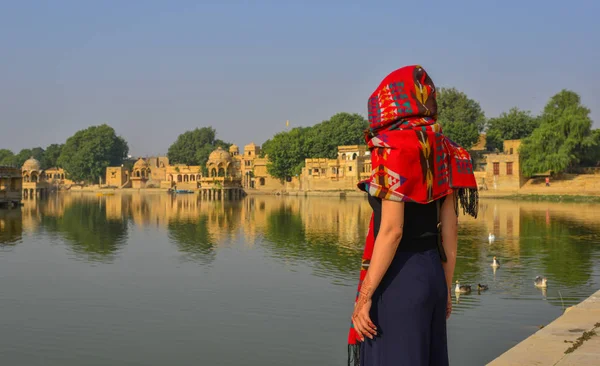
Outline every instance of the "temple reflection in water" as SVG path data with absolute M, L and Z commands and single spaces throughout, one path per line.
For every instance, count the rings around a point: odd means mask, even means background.
M 84 193 L 53 195 L 46 200 L 25 201 L 20 211 L 7 211 L 0 219 L 0 227 L 4 233 L 16 231 L 35 232 L 47 217 L 64 217 L 67 212 L 82 204 L 95 206 L 97 214 L 101 213 L 105 222 L 130 221 L 137 226 L 167 228 L 174 222 L 197 222 L 200 217 L 206 217 L 206 228 L 217 243 L 243 234 L 246 245 L 252 246 L 257 237 L 263 236 L 273 222 L 272 216 L 276 214 L 297 216 L 300 222 L 294 227 L 308 237 L 334 236 L 344 246 L 357 248 L 361 246 L 367 231 L 371 210 L 366 200 L 357 198 L 304 198 L 263 195 L 251 196 L 239 201 L 203 201 L 196 195 L 173 195 L 161 193 L 151 194 L 124 193 L 111 196 L 98 196 Z M 597 223 L 597 217 L 589 213 L 597 211 L 593 205 L 577 204 L 559 204 L 482 200 L 479 217 L 475 220 L 468 217 L 461 217 L 462 226 L 477 227 L 480 232 L 507 239 L 520 237 L 523 215 L 535 217 L 548 226 L 557 219 L 576 221 L 592 225 Z M 14 226 L 14 221 L 21 221 L 18 227 Z
M 203 264 L 212 263 L 220 247 L 240 245 L 250 248 L 259 245 L 275 257 L 310 264 L 326 275 L 347 275 L 355 272 L 368 227 L 371 210 L 366 200 L 360 198 L 288 197 L 265 195 L 249 196 L 241 200 L 225 201 L 206 201 L 195 195 L 173 195 L 162 193 L 125 193 L 106 197 L 83 193 L 52 194 L 46 199 L 25 201 L 22 209 L 0 211 L 0 246 L 11 249 L 29 235 L 46 235 L 62 239 L 72 253 L 84 260 L 110 262 L 132 241 L 138 241 L 140 231 L 152 233 L 146 240 L 159 240 L 152 245 L 174 245 L 183 258 Z M 456 274 L 462 278 L 475 278 L 485 273 L 489 254 L 511 261 L 512 270 L 525 271 L 533 258 L 547 269 L 543 271 L 573 284 L 584 284 L 590 277 L 592 247 L 585 244 L 586 240 L 597 238 L 600 219 L 596 205 L 520 202 L 504 200 L 482 200 L 478 219 L 460 217 L 459 257 L 468 259 L 457 262 Z M 487 243 L 490 232 L 496 239 L 496 244 Z M 587 268 L 577 271 L 568 271 L 572 267 Z

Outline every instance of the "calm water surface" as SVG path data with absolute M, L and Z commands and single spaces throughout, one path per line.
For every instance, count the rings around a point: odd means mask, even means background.
M 249 197 L 237 202 L 204 202 L 191 195 L 139 194 L 105 196 L 66 194 L 35 202 L 26 202 L 22 210 L 0 211 L 0 365 L 290 365 L 344 365 L 346 360 L 346 340 L 363 243 L 371 210 L 364 199 Z M 561 314 L 564 307 L 578 303 L 600 287 L 600 205 L 537 203 L 482 200 L 479 220 L 461 217 L 456 277 L 466 284 L 488 283 L 490 291 L 459 296 L 449 323 L 449 345 L 452 365 L 483 365 Z M 533 287 L 533 279 L 537 274 L 549 277 L 548 292 Z M 496 255 L 503 264 L 495 273 L 490 265 Z M 495 243 L 487 243 L 490 231 L 496 235 Z

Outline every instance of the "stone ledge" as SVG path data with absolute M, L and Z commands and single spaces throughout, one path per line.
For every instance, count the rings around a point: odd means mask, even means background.
M 575 352 L 565 355 L 566 356 L 555 365 L 557 366 L 569 366 L 592 365 L 598 365 L 600 362 L 600 336 L 596 335 L 589 340 L 583 343 Z
M 594 336 L 580 347 L 576 349 L 573 353 L 565 354 L 566 350 L 585 332 L 596 328 L 595 324 L 600 323 L 600 291 L 597 292 L 581 303 L 566 310 L 564 314 L 551 323 L 500 356 L 488 364 L 488 366 L 498 366 L 569 365 L 600 365 L 600 335 Z

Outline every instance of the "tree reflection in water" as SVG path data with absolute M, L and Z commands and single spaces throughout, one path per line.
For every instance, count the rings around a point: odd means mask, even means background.
M 166 236 L 184 259 L 204 265 L 214 263 L 218 248 L 225 246 L 261 246 L 271 256 L 292 265 L 302 264 L 311 267 L 314 275 L 330 278 L 338 283 L 355 285 L 371 211 L 365 199 L 354 199 L 252 196 L 240 201 L 204 201 L 195 195 L 176 195 L 162 194 L 125 194 L 108 197 L 68 194 L 26 205 L 20 210 L 0 212 L 0 247 L 12 246 L 22 241 L 23 232 L 45 231 L 60 236 L 71 251 L 87 260 L 105 262 L 112 261 L 128 240 L 134 240 L 135 230 L 128 234 L 128 226 Z M 600 259 L 600 218 L 594 206 L 502 201 L 482 201 L 480 218 L 473 220 L 460 217 L 458 259 L 455 277 L 465 284 L 489 283 L 491 288 L 484 296 L 498 295 L 516 299 L 539 297 L 540 293 L 533 286 L 533 278 L 538 275 L 548 276 L 550 285 L 545 296 L 555 306 L 568 305 L 581 300 L 582 294 L 589 294 L 597 282 L 593 272 Z M 479 296 L 463 296 L 458 310 L 477 305 Z M 494 255 L 501 259 L 502 266 L 494 273 L 489 263 Z M 497 238 L 493 244 L 488 243 L 487 236 L 491 231 Z
M 178 250 L 184 254 L 186 259 L 203 264 L 209 264 L 213 262 L 216 256 L 215 249 L 216 241 L 209 231 L 208 226 L 208 215 L 201 215 L 196 221 L 182 220 L 172 220 L 168 222 L 167 228 L 169 237 L 172 242 L 176 244 Z
M 275 257 L 298 263 L 306 263 L 315 267 L 316 275 L 346 278 L 351 275 L 359 272 L 362 245 L 352 248 L 341 246 L 339 235 L 332 223 L 323 222 L 321 228 L 307 233 L 305 229 L 305 224 L 301 214 L 290 205 L 282 201 L 278 206 L 270 211 L 267 217 L 263 245 L 273 252 Z M 324 226 L 329 229 L 323 230 Z
M 521 243 L 522 253 L 536 259 L 539 263 L 540 273 L 531 273 L 531 277 L 538 274 L 548 277 L 549 281 L 548 291 L 554 295 L 550 300 L 554 305 L 562 306 L 563 302 L 574 303 L 579 299 L 578 294 L 585 288 L 593 286 L 592 279 L 594 268 L 594 258 L 598 257 L 600 250 L 598 243 L 598 229 L 588 224 L 576 221 L 568 217 L 554 216 L 549 223 L 546 219 L 546 214 L 539 212 L 521 214 Z M 554 294 L 560 290 L 560 294 Z
M 167 221 L 167 229 L 170 240 L 177 246 L 179 251 L 184 254 L 185 259 L 203 264 L 209 264 L 213 262 L 216 256 L 216 248 L 234 242 L 239 236 L 239 229 L 241 225 L 241 203 L 237 201 L 232 201 L 225 204 L 219 201 L 201 202 L 198 198 L 191 196 L 187 196 L 179 198 L 175 198 L 171 207 L 175 208 Z
M 9 209 L 7 210 L 0 210 L 0 248 L 11 246 L 15 245 L 22 240 L 23 224 L 21 210 L 17 209 Z
M 127 221 L 123 218 L 114 218 L 108 219 L 106 213 L 106 207 L 101 200 L 82 197 L 72 201 L 62 209 L 62 212 L 52 212 L 42 209 L 42 215 L 41 222 L 43 227 L 47 232 L 57 234 L 64 238 L 71 245 L 71 249 L 77 256 L 84 256 L 87 260 L 103 262 L 112 261 L 120 248 L 124 246 L 127 240 Z

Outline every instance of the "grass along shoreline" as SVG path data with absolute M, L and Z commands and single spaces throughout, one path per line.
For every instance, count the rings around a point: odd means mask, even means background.
M 580 203 L 600 203 L 600 196 L 588 195 L 576 195 L 554 194 L 542 194 L 526 193 L 528 194 L 510 193 L 512 194 L 500 195 L 502 194 L 494 195 L 480 195 L 481 198 L 495 199 L 518 200 L 530 201 L 551 202 Z

